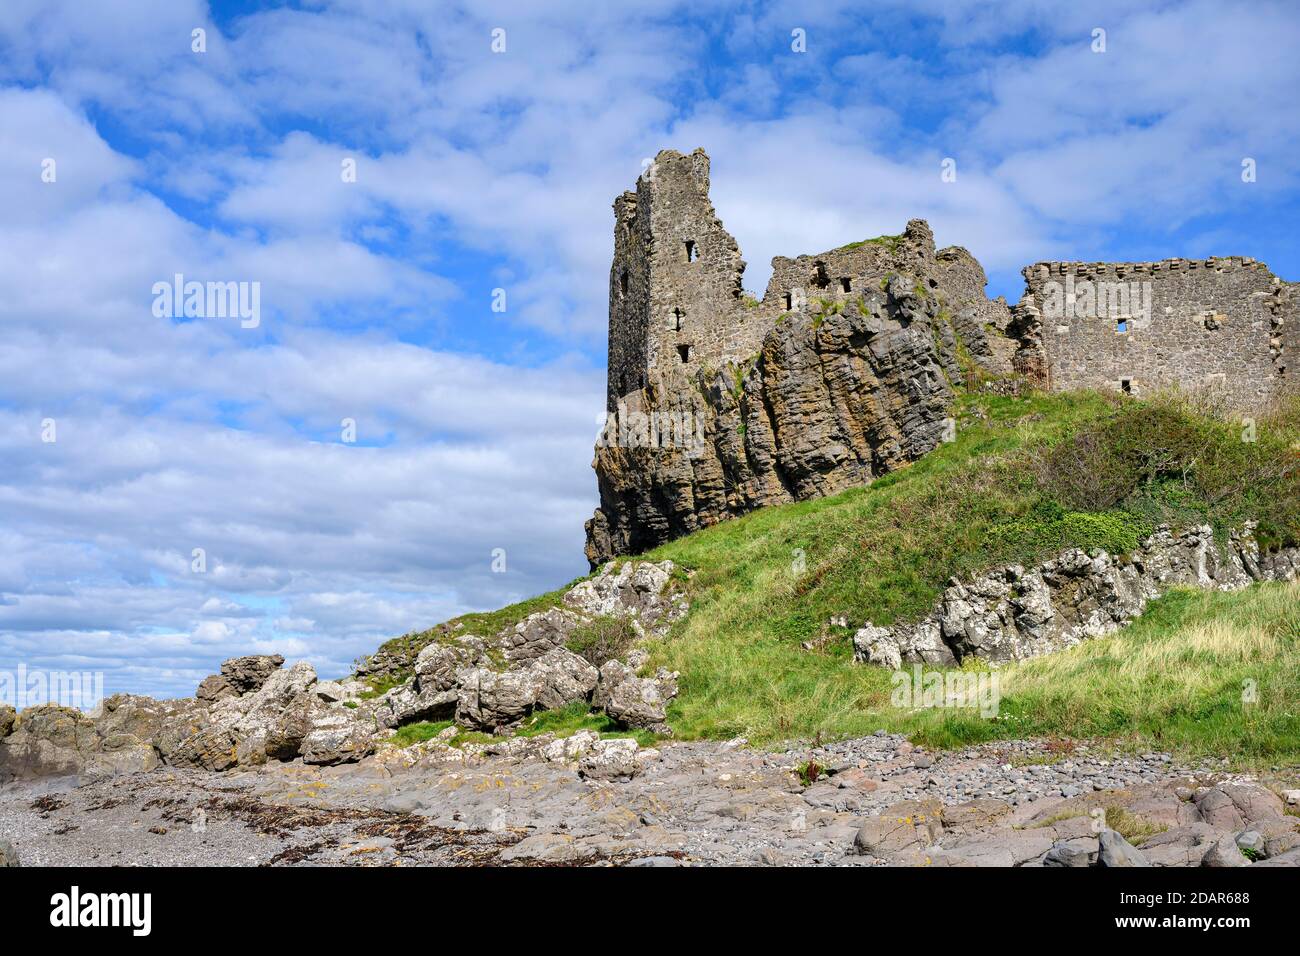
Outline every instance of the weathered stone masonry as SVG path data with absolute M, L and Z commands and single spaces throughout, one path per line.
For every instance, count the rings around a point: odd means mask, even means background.
M 614 410 L 618 398 L 645 389 L 652 369 L 675 365 L 691 371 L 707 365 L 715 367 L 753 353 L 771 324 L 743 304 L 741 278 L 745 266 L 735 240 L 723 227 L 709 200 L 709 159 L 701 150 L 689 155 L 663 152 L 638 183 L 636 191 L 623 193 L 615 202 L 615 253 L 610 276 L 610 322 L 608 387 L 609 409 Z
M 1278 395 L 1295 390 L 1295 371 L 1288 368 L 1297 353 L 1300 318 L 1292 285 L 1273 275 L 1264 264 L 1243 256 L 1199 260 L 1171 259 L 1160 262 L 1126 263 L 1043 262 L 1023 269 L 1028 291 L 1017 309 L 1025 328 L 1017 363 L 1042 385 L 1056 391 L 1089 387 L 1121 390 L 1137 394 L 1163 388 L 1210 388 L 1225 395 L 1233 406 L 1243 410 L 1261 407 Z M 1105 290 L 1121 290 L 1129 301 L 1110 309 Z
M 629 191 L 615 201 L 615 251 L 611 272 L 607 407 L 612 420 L 595 452 L 601 505 L 587 524 L 587 555 L 593 567 L 615 555 L 634 553 L 761 506 L 836 494 L 923 455 L 942 441 L 951 423 L 952 386 L 962 384 L 961 346 L 985 373 L 1018 374 L 1037 386 L 1058 391 L 1088 387 L 1143 393 L 1165 386 L 1214 387 L 1242 410 L 1299 390 L 1292 359 L 1300 349 L 1300 317 L 1295 288 L 1249 257 L 1154 263 L 1038 263 L 1025 269 L 1027 291 L 1016 307 L 986 296 L 987 276 L 963 247 L 936 248 L 928 224 L 912 219 L 903 232 L 796 258 L 777 257 L 761 301 L 743 292 L 744 260 L 709 200 L 709 159 L 701 149 L 687 155 L 665 149 Z M 1097 289 L 1125 296 L 1097 302 Z
M 753 358 L 783 314 L 815 311 L 820 301 L 843 303 L 879 288 L 882 280 L 897 273 L 932 273 L 931 288 L 941 282 L 953 290 L 954 322 L 963 338 L 1002 370 L 1009 370 L 1015 343 L 986 333 L 989 326 L 1004 331 L 1011 313 L 1003 299 L 989 300 L 983 295 L 987 279 L 981 266 L 964 248 L 953 247 L 936 252 L 928 225 L 915 219 L 903 235 L 849 245 L 814 256 L 775 257 L 772 276 L 761 301 L 745 295 L 742 283 L 745 264 L 735 239 L 724 228 L 709 199 L 709 157 L 700 149 L 687 156 L 665 149 L 638 181 L 636 191 L 624 192 L 615 202 L 615 250 L 610 276 L 608 407 L 613 412 L 621 398 L 649 388 L 656 376 L 712 370 Z

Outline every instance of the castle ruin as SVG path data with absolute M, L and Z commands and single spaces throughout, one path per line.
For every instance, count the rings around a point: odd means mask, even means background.
M 978 262 L 964 249 L 954 247 L 936 252 L 928 224 L 914 219 L 902 235 L 854 243 L 815 256 L 777 257 L 762 300 L 746 295 L 741 281 L 746 266 L 736 241 L 718 219 L 709 197 L 710 159 L 701 148 L 688 155 L 664 149 L 638 180 L 636 191 L 625 192 L 615 200 L 615 249 L 611 272 L 607 400 L 611 412 L 623 398 L 647 388 L 655 378 L 716 369 L 751 358 L 782 315 L 808 311 L 810 302 L 843 302 L 876 288 L 889 275 L 923 270 L 939 274 L 961 304 L 960 329 L 980 351 L 998 349 L 998 370 L 1009 370 L 1016 343 L 989 339 L 987 326 L 1003 334 L 1012 314 L 1003 300 L 988 301 L 983 294 L 987 279 Z
M 1050 390 L 1109 389 L 1137 394 L 1165 388 L 1209 388 L 1223 394 L 1234 407 L 1244 410 L 1265 406 L 1272 398 L 1297 386 L 1287 376 L 1288 359 L 1297 353 L 1297 315 L 1294 286 L 1273 275 L 1264 264 L 1245 256 L 1202 259 L 1173 258 L 1158 262 L 1122 263 L 1041 262 L 1023 269 L 1027 289 L 1019 307 L 1025 314 L 1026 341 L 1022 346 L 1023 369 Z
M 1166 387 L 1214 388 L 1239 410 L 1255 409 L 1299 389 L 1288 361 L 1300 348 L 1300 318 L 1295 289 L 1252 258 L 1172 259 L 1154 263 L 1039 263 L 1025 268 L 1026 292 L 1016 306 L 986 296 L 987 274 L 961 246 L 936 249 L 928 223 L 912 219 L 901 234 L 856 242 L 815 255 L 776 258 L 762 299 L 744 292 L 741 250 L 716 215 L 709 197 L 709 157 L 699 148 L 689 155 L 663 150 L 630 190 L 615 200 L 615 251 L 611 269 L 607 408 L 612 423 L 595 450 L 602 504 L 587 526 L 587 554 L 593 566 L 617 554 L 633 553 L 760 506 L 836 493 L 917 458 L 944 439 L 954 392 L 970 371 L 1050 390 L 1108 389 L 1139 394 Z M 628 416 L 651 419 L 648 425 L 628 430 Z M 655 426 L 661 415 L 676 423 L 670 430 Z

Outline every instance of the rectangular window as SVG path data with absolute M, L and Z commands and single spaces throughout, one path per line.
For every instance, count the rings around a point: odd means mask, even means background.
M 840 280 L 841 288 L 843 292 L 848 293 L 851 291 L 851 278 L 847 277 L 842 277 Z
M 1131 380 L 1127 379 L 1122 379 L 1120 384 L 1121 386 L 1121 391 L 1126 394 L 1132 394 Z
M 685 240 L 685 246 L 688 262 L 692 262 L 696 261 L 696 245 L 694 240 Z
M 675 308 L 668 318 L 667 327 L 668 331 L 680 331 L 682 326 L 682 321 L 684 314 L 680 308 Z
M 1117 333 L 1125 333 L 1128 331 L 1126 318 L 1117 318 Z
M 626 269 L 622 269 L 620 275 L 620 293 L 625 296 L 628 292 L 629 282 L 628 273 Z
M 784 297 L 785 307 L 786 310 L 789 311 L 793 308 L 793 301 L 791 292 L 786 292 Z
M 688 363 L 690 356 L 690 345 L 679 345 L 677 348 L 682 363 Z

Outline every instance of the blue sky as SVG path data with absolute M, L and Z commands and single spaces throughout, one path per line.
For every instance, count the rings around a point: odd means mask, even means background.
M 929 218 L 940 244 L 966 245 L 988 268 L 991 294 L 1020 297 L 1020 267 L 1039 259 L 1135 259 L 1243 253 L 1297 279 L 1300 14 L 1292 4 L 1260 2 L 1071 3 L 902 1 L 870 3 L 471 3 L 368 0 L 268 3 L 185 0 L 7 0 L 0 8 L 0 468 L 0 668 L 104 669 L 108 692 L 187 693 L 227 655 L 279 651 L 333 676 L 386 637 L 550 589 L 583 572 L 582 523 L 597 501 L 590 454 L 602 405 L 612 202 L 660 147 L 710 151 L 715 206 L 747 257 L 746 286 L 762 291 L 771 257 L 819 251 Z M 195 280 L 260 282 L 262 323 L 155 317 L 150 288 L 179 272 Z M 506 52 L 491 52 L 492 29 L 505 29 Z M 957 181 L 941 181 L 940 162 L 955 159 Z M 494 548 L 506 549 L 506 573 L 491 571 Z M 342 419 L 356 420 L 357 442 L 342 441 Z M 206 30 L 206 53 L 191 50 L 193 29 Z M 506 290 L 506 312 L 491 310 L 494 288 Z M 1256 182 L 1241 181 L 1244 158 L 1255 160 Z M 41 441 L 44 420 L 55 420 L 57 441 Z M 56 160 L 55 182 L 41 180 L 44 160 Z M 356 182 L 339 175 L 347 158 L 356 160 Z M 192 570 L 193 549 L 205 551 L 206 571 Z M 806 34 L 806 53 L 792 50 L 793 30 Z

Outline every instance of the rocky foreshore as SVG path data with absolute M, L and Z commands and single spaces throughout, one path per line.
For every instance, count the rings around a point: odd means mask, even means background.
M 671 563 L 624 562 L 572 587 L 557 602 L 489 635 L 473 635 L 451 627 L 394 644 L 364 663 L 352 680 L 322 681 L 305 661 L 286 668 L 280 655 L 232 658 L 185 700 L 116 695 L 91 714 L 51 705 L 0 709 L 0 865 L 39 864 L 675 865 L 688 864 L 998 866 L 1292 866 L 1300 862 L 1300 790 L 1296 768 L 1278 768 L 1260 780 L 1228 774 L 1224 762 L 1182 767 L 1167 753 L 1124 755 L 1076 742 L 1013 741 L 933 754 L 887 733 L 822 746 L 796 745 L 774 753 L 737 741 L 676 743 L 668 740 L 667 707 L 677 692 L 677 674 L 646 671 L 639 638 L 664 632 L 688 610 Z M 1159 582 L 1228 587 L 1294 569 L 1290 557 L 1259 559 L 1247 532 L 1233 537 L 1231 554 L 1220 559 L 1205 528 L 1177 534 L 1164 529 L 1125 563 L 1084 555 L 1079 575 L 1050 562 L 1030 572 L 993 572 L 997 601 L 1029 604 L 1036 574 L 1049 589 L 1058 572 L 1074 582 L 1048 596 L 1063 623 L 1131 606 L 1105 598 L 1123 585 L 1138 607 Z M 517 734 L 533 713 L 572 705 L 598 710 L 626 733 Z M 1025 625 L 1029 615 L 986 609 L 965 619 Z M 397 728 L 422 720 L 431 736 L 407 747 Z M 631 730 L 661 738 L 643 747 Z M 1053 615 L 1034 618 L 1050 630 Z
M 601 740 L 589 732 L 557 740 L 548 735 L 457 747 L 438 739 L 403 750 L 386 750 L 353 764 L 323 766 L 294 761 L 221 774 L 167 767 L 78 786 L 71 776 L 13 783 L 0 790 L 0 839 L 23 865 L 503 865 L 1192 866 L 1295 866 L 1300 860 L 1300 797 L 1293 771 L 1258 780 L 1228 774 L 1219 765 L 1180 766 L 1166 754 L 1117 755 L 1089 745 L 1019 741 L 934 753 L 882 732 L 832 745 L 767 752 L 734 742 L 669 743 L 646 749 L 627 739 Z

